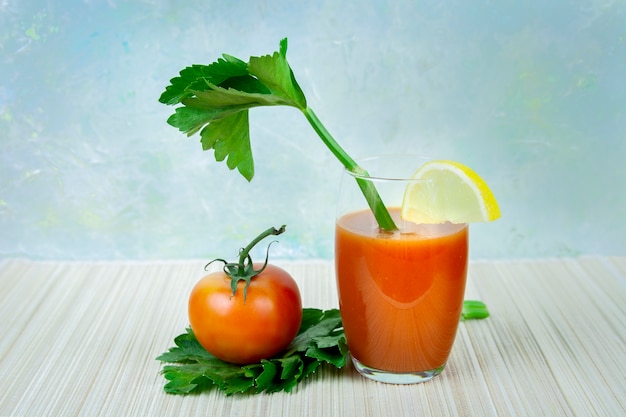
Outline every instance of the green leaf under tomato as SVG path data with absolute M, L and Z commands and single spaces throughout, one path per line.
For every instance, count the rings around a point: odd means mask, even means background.
M 257 393 L 262 392 L 270 393 L 281 391 L 290 392 L 301 381 L 316 371 L 320 365 L 327 364 L 340 368 L 345 366 L 348 351 L 338 310 L 303 309 L 303 319 L 298 335 L 287 349 L 276 357 L 256 363 L 242 366 L 221 361 L 204 349 L 198 342 L 190 329 L 174 339 L 176 345 L 158 357 L 159 361 L 174 364 L 164 366 L 162 373 L 167 381 L 164 387 L 165 391 L 172 394 L 182 394 L 196 393 L 216 388 L 228 395 L 249 392 Z

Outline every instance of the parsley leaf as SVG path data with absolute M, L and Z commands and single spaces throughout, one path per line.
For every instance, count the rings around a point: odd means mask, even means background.
M 163 389 L 168 393 L 181 395 L 200 392 L 216 388 L 228 395 L 247 392 L 256 393 L 264 392 L 269 393 L 281 391 L 291 392 L 298 383 L 316 371 L 319 366 L 326 364 L 341 368 L 345 365 L 348 352 L 339 312 L 335 309 L 324 311 L 317 309 L 303 309 L 303 319 L 298 335 L 286 350 L 274 358 L 243 366 L 228 363 L 216 358 L 200 345 L 190 329 L 174 339 L 176 345 L 155 359 L 168 364 L 163 366 L 162 374 L 167 381 Z

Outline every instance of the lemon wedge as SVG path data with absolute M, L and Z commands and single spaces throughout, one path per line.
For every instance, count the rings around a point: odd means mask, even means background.
M 486 182 L 470 168 L 458 162 L 446 160 L 434 160 L 426 163 L 416 171 L 412 178 L 418 180 L 409 184 L 406 188 L 403 199 L 401 211 L 401 219 L 417 223 L 443 223 L 447 221 L 454 223 L 490 222 L 502 216 L 498 204 L 492 192 Z

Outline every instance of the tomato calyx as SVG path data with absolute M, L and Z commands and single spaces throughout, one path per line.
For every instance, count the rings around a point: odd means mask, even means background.
M 223 271 L 231 280 L 232 297 L 236 295 L 237 287 L 239 281 L 245 281 L 244 292 L 244 304 L 246 300 L 248 288 L 252 279 L 263 271 L 268 266 L 269 250 L 273 241 L 268 246 L 266 252 L 266 257 L 263 265 L 258 269 L 254 269 L 254 265 L 251 257 L 249 253 L 254 246 L 264 239 L 269 236 L 282 234 L 286 230 L 286 225 L 283 225 L 277 229 L 273 227 L 268 228 L 254 239 L 245 247 L 240 249 L 238 262 L 229 262 L 220 258 L 214 259 L 205 265 L 205 270 L 214 262 L 223 262 Z

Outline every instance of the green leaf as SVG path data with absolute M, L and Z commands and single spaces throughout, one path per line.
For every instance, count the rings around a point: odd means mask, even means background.
M 329 311 L 325 312 L 321 310 L 317 309 L 303 309 L 303 313 L 302 317 L 301 326 L 299 332 L 300 334 L 316 324 L 321 320 L 324 315 L 329 313 Z
M 204 375 L 202 368 L 188 364 L 184 364 L 177 366 L 165 366 L 163 369 L 163 374 L 167 382 L 163 389 L 168 393 L 183 394 L 196 390 L 205 389 L 213 385 L 213 381 Z
M 341 326 L 341 318 L 338 310 L 330 310 L 323 313 L 314 324 L 302 329 L 291 344 L 291 348 L 297 351 L 306 351 L 310 346 L 310 340 L 316 340 L 322 336 L 326 336 L 332 333 L 333 330 Z
M 239 376 L 229 380 L 228 384 L 223 387 L 219 388 L 227 395 L 242 393 L 246 392 L 254 387 L 254 381 L 249 378 L 243 376 Z
M 250 182 L 254 175 L 254 165 L 250 143 L 249 130 L 248 111 L 237 113 L 219 120 L 215 121 L 204 128 L 201 133 L 201 142 L 204 150 L 213 149 L 215 150 L 214 156 L 217 161 L 222 161 L 228 157 L 227 161 L 227 165 L 230 170 L 237 168 L 240 173 Z M 224 134 L 228 131 L 228 135 Z
M 272 380 L 273 380 L 277 373 L 276 362 L 266 360 L 262 360 L 261 363 L 263 368 L 263 372 L 256 378 L 256 383 L 258 388 L 262 390 L 271 385 Z
M 285 380 L 293 378 L 297 378 L 301 373 L 303 368 L 303 364 L 301 358 L 298 356 L 291 356 L 280 360 L 282 366 L 281 379 Z
M 156 359 L 167 364 L 163 366 L 162 374 L 167 381 L 163 389 L 168 393 L 182 395 L 217 389 L 228 395 L 251 392 L 256 393 L 264 392 L 268 393 L 282 391 L 291 392 L 298 383 L 312 374 L 322 365 L 328 365 L 340 368 L 345 365 L 348 353 L 341 323 L 338 310 L 303 309 L 303 319 L 297 338 L 297 342 L 275 357 L 252 364 L 241 366 L 222 361 L 208 352 L 200 345 L 190 328 L 186 333 L 176 337 L 174 341 L 175 345 Z
M 170 348 L 169 351 L 164 353 L 156 359 L 160 361 L 174 363 L 174 362 L 183 363 L 187 362 L 210 361 L 216 359 L 199 344 L 189 328 L 186 333 L 177 336 L 174 340 L 176 347 Z
M 344 367 L 348 352 L 348 348 L 343 331 L 332 331 L 327 335 L 318 335 L 311 338 L 316 342 L 309 346 L 306 351 L 306 356 L 325 362 L 330 363 L 339 368 Z
M 280 41 L 280 50 L 272 54 L 259 57 L 251 57 L 249 63 L 249 71 L 271 90 L 274 95 L 284 98 L 287 102 L 291 102 L 293 106 L 300 108 L 302 110 L 306 109 L 307 105 L 305 96 L 303 92 L 295 79 L 293 72 L 288 63 L 286 58 L 287 48 L 287 39 L 285 38 Z
M 254 175 L 254 164 L 250 141 L 250 128 L 248 120 L 248 109 L 261 106 L 291 106 L 304 110 L 306 106 L 306 99 L 286 59 L 287 39 L 280 41 L 280 50 L 271 55 L 250 58 L 250 64 L 226 54 L 210 65 L 192 65 L 181 70 L 178 77 L 172 78 L 159 99 L 162 104 L 173 105 L 181 104 L 167 120 L 169 124 L 190 136 L 200 132 L 203 150 L 215 149 L 215 158 L 218 162 L 226 160 L 229 169 L 236 169 L 250 182 Z
M 192 135 L 202 128 L 206 124 L 214 120 L 224 117 L 224 110 L 214 109 L 210 111 L 191 107 L 180 107 L 175 110 L 175 113 L 168 118 L 167 123 L 172 126 L 177 127 L 180 131 L 188 134 L 188 136 Z
M 193 97 L 187 98 L 182 101 L 185 106 L 204 110 L 210 112 L 216 112 L 229 114 L 254 107 L 266 106 L 289 105 L 289 102 L 277 95 L 254 92 L 245 92 L 231 88 L 224 88 L 219 86 L 211 85 L 211 89 L 204 91 L 196 91 Z
M 169 105 L 177 104 L 181 102 L 195 91 L 202 91 L 209 88 L 209 84 L 219 85 L 230 78 L 235 78 L 248 75 L 248 71 L 247 64 L 239 59 L 223 53 L 223 58 L 220 58 L 215 62 L 209 65 L 194 65 L 187 67 L 180 71 L 179 76 L 170 80 L 171 85 L 167 86 L 165 90 L 159 98 L 159 102 Z

